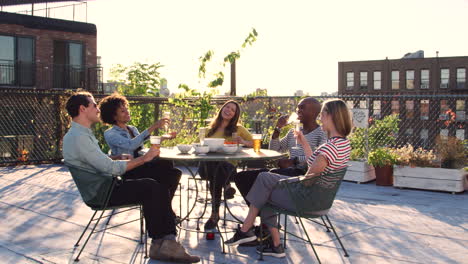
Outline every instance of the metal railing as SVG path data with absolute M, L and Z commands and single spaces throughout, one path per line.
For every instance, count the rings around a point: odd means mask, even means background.
M 91 65 L 84 66 L 80 65 L 55 64 L 51 64 L 24 62 L 3 61 L 0 61 L 0 87 L 16 87 L 20 88 L 51 89 L 73 89 L 82 88 L 91 91 L 98 92 L 102 92 L 102 67 Z
M 362 128 L 355 128 L 352 137 L 361 137 L 354 140 L 354 147 L 362 149 L 367 152 L 377 147 L 399 147 L 407 144 L 428 149 L 434 149 L 437 138 L 454 138 L 465 141 L 468 137 L 468 95 L 413 95 L 409 96 L 375 95 L 363 95 L 359 96 L 332 96 L 344 100 L 355 114 L 356 124 Z M 0 164 L 14 164 L 24 162 L 51 162 L 60 160 L 62 139 L 69 126 L 69 120 L 63 107 L 71 91 L 57 90 L 39 90 L 11 88 L 0 88 L 0 159 Z M 300 97 L 215 97 L 211 102 L 215 107 L 207 116 L 212 117 L 216 114 L 218 107 L 228 99 L 234 99 L 240 102 L 242 109 L 241 122 L 253 132 L 262 133 L 268 138 L 280 114 L 288 114 L 294 111 Z M 171 130 L 194 129 L 200 124 L 199 120 L 195 120 L 193 111 L 170 104 L 166 98 L 142 97 L 128 97 L 131 107 L 133 119 L 139 118 L 142 122 L 135 124 L 140 130 L 144 130 L 164 111 L 169 110 L 172 114 Z M 97 136 L 102 142 L 102 130 L 98 130 Z M 332 97 L 316 96 L 321 101 Z M 105 95 L 96 94 L 97 101 Z M 205 125 L 210 121 L 206 120 Z

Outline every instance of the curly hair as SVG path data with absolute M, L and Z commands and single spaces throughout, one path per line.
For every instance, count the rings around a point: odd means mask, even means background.
M 115 116 L 117 109 L 122 106 L 128 107 L 129 104 L 125 96 L 121 95 L 117 93 L 112 94 L 112 95 L 105 97 L 101 100 L 99 104 L 100 110 L 101 112 L 100 117 L 103 122 L 108 124 L 113 125 L 116 123 Z

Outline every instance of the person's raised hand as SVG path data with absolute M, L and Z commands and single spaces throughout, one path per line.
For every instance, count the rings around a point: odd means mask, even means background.
M 156 147 L 150 147 L 147 153 L 143 156 L 144 160 L 144 162 L 148 162 L 152 160 L 160 155 L 160 149 Z
M 297 142 L 298 143 L 302 145 L 303 146 L 307 144 L 308 144 L 307 140 L 302 132 L 303 131 L 298 131 L 294 130 L 294 137 L 296 138 Z
M 276 127 L 281 128 L 287 125 L 287 121 L 289 117 L 288 115 L 284 115 L 280 117 L 277 122 Z

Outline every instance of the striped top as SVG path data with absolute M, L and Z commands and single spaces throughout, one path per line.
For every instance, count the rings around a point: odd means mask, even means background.
M 283 153 L 288 151 L 290 158 L 298 157 L 298 168 L 306 168 L 306 159 L 303 148 L 300 144 L 297 144 L 297 149 L 296 146 L 296 138 L 295 140 L 293 129 L 290 129 L 285 137 L 278 139 L 271 139 L 269 146 L 269 149 L 278 151 Z M 320 126 L 312 131 L 304 135 L 313 152 L 321 145 L 326 142 L 326 135 Z
M 347 167 L 347 164 L 349 160 L 351 149 L 350 142 L 348 139 L 340 137 L 333 137 L 328 139 L 326 143 L 318 147 L 316 151 L 311 155 L 307 162 L 308 162 L 309 167 L 320 153 L 327 159 L 328 164 L 322 173 L 323 174 L 336 172 Z

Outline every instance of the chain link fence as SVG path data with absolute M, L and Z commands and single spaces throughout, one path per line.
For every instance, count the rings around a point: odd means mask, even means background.
M 320 101 L 332 98 L 342 98 L 354 114 L 355 127 L 351 137 L 353 145 L 353 159 L 364 159 L 370 151 L 379 147 L 390 147 L 395 148 L 411 144 L 414 148 L 433 149 L 443 147 L 454 150 L 450 144 L 465 142 L 468 135 L 467 117 L 468 105 L 468 95 L 361 95 L 347 96 L 317 97 Z M 0 165 L 9 165 L 27 162 L 55 162 L 60 160 L 62 139 L 69 126 L 69 122 L 64 106 L 70 92 L 15 89 L 0 89 Z M 300 97 L 214 97 L 210 102 L 212 106 L 208 111 L 207 117 L 214 117 L 222 104 L 229 99 L 238 100 L 242 109 L 241 121 L 252 133 L 263 133 L 266 144 L 280 114 L 294 113 Z M 191 105 L 197 106 L 197 100 L 189 99 L 188 107 L 182 107 L 170 104 L 166 98 L 146 97 L 128 97 L 131 106 L 132 122 L 140 131 L 145 129 L 165 111 L 171 112 L 172 123 L 169 129 L 185 137 L 195 136 L 199 125 L 208 125 L 210 119 L 200 121 L 195 118 L 199 115 L 200 108 L 194 109 Z M 97 137 L 106 153 L 108 149 L 102 135 L 107 126 L 101 124 L 95 127 Z M 105 95 L 96 95 L 97 101 Z

